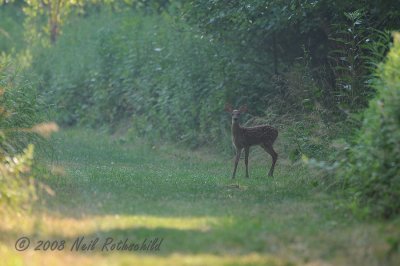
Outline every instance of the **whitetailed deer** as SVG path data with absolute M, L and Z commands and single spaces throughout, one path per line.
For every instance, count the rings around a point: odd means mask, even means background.
M 269 171 L 268 176 L 273 176 L 274 167 L 278 157 L 278 155 L 273 148 L 273 144 L 276 139 L 278 135 L 278 130 L 272 127 L 267 125 L 263 125 L 252 127 L 243 127 L 239 125 L 239 120 L 241 113 L 247 112 L 247 107 L 245 106 L 240 107 L 239 110 L 233 110 L 232 106 L 227 104 L 225 107 L 225 111 L 231 113 L 232 119 L 232 123 L 231 127 L 232 133 L 232 142 L 235 147 L 236 151 L 236 155 L 234 163 L 234 167 L 232 177 L 234 179 L 242 150 L 244 149 L 245 155 L 246 177 L 249 178 L 248 169 L 248 160 L 250 147 L 256 145 L 260 145 L 265 151 L 271 155 L 272 159 L 272 165 Z

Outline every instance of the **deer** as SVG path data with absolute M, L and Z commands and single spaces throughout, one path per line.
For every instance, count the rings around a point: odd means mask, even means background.
M 225 104 L 225 110 L 231 114 L 232 118 L 231 128 L 232 140 L 233 146 L 235 147 L 236 153 L 233 170 L 232 179 L 234 179 L 236 174 L 237 167 L 243 148 L 245 152 L 245 156 L 246 178 L 249 178 L 248 167 L 248 161 L 250 149 L 251 146 L 260 145 L 267 153 L 271 155 L 272 159 L 272 165 L 268 173 L 268 176 L 272 177 L 273 175 L 275 165 L 278 158 L 278 155 L 273 148 L 273 145 L 278 135 L 278 130 L 268 125 L 262 125 L 251 127 L 242 127 L 239 123 L 240 115 L 247 112 L 247 105 L 242 106 L 238 109 L 233 109 L 230 104 Z

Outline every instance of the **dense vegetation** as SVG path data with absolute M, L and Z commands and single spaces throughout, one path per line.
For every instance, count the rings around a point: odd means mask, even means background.
M 34 196 L 34 188 L 32 182 L 30 170 L 33 158 L 33 145 L 27 146 L 31 139 L 25 132 L 21 132 L 17 129 L 27 129 L 32 127 L 36 119 L 35 111 L 38 105 L 35 100 L 34 90 L 31 83 L 24 83 L 19 79 L 14 71 L 15 66 L 8 62 L 6 57 L 0 60 L 0 183 L 0 205 L 17 208 L 31 201 Z
M 40 124 L 53 120 L 63 126 L 105 128 L 111 133 L 124 129 L 130 137 L 142 136 L 154 144 L 166 141 L 195 148 L 213 146 L 217 151 L 227 153 L 230 146 L 229 119 L 223 108 L 226 103 L 249 105 L 250 112 L 245 118 L 247 124 L 268 123 L 280 128 L 281 158 L 300 163 L 305 162 L 319 167 L 312 185 L 341 192 L 351 201 L 350 205 L 356 212 L 390 219 L 400 214 L 400 134 L 400 72 L 400 41 L 391 44 L 391 32 L 400 29 L 400 2 L 396 0 L 378 1 L 270 0 L 222 1 L 212 0 L 190 1 L 55 1 L 15 1 L 1 1 L 0 13 L 0 203 L 21 205 L 35 196 L 30 170 L 33 160 L 33 145 L 44 140 L 33 133 L 45 135 L 58 129 L 55 124 Z
M 376 95 L 370 102 L 369 108 L 365 111 L 365 115 L 362 126 L 357 135 L 356 144 L 351 148 L 349 157 L 350 163 L 346 165 L 345 173 L 355 191 L 356 200 L 362 205 L 372 209 L 371 213 L 377 216 L 390 217 L 400 213 L 400 204 L 398 200 L 400 195 L 400 79 L 400 37 L 398 33 L 394 36 L 395 40 L 395 44 L 388 55 L 386 62 L 379 67 L 378 74 L 379 78 L 373 82 L 376 90 Z

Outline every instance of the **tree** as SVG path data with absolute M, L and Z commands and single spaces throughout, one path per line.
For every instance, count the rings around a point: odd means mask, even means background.
M 168 0 L 155 0 L 151 1 L 133 0 L 117 1 L 119 0 L 25 0 L 25 4 L 23 9 L 27 17 L 26 20 L 26 27 L 31 36 L 35 37 L 44 35 L 48 36 L 52 45 L 56 42 L 58 37 L 61 32 L 61 28 L 71 13 L 75 13 L 79 15 L 85 15 L 88 13 L 104 8 L 108 8 L 113 11 L 118 11 L 128 9 L 143 10 L 148 13 L 155 12 L 161 12 L 168 8 L 170 1 Z M 47 24 L 43 22 L 47 20 Z
M 60 29 L 66 18 L 74 7 L 78 8 L 83 6 L 83 0 L 31 0 L 26 2 L 26 4 L 23 9 L 26 16 L 26 22 L 25 24 L 30 35 L 35 37 L 44 35 L 43 33 L 48 36 L 51 43 L 53 44 L 56 42 L 57 38 L 60 33 Z M 46 19 L 48 23 L 43 23 Z

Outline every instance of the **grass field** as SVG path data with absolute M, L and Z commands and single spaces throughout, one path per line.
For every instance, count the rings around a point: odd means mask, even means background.
M 313 186 L 315 179 L 301 166 L 279 159 L 274 178 L 265 176 L 272 160 L 257 149 L 250 155 L 250 179 L 245 179 L 242 160 L 239 166 L 238 178 L 233 181 L 229 178 L 232 170 L 232 159 L 204 150 L 194 152 L 167 145 L 149 145 L 139 140 L 127 141 L 84 130 L 68 130 L 53 136 L 51 149 L 47 148 L 44 157 L 47 165 L 40 180 L 53 190 L 54 196 L 40 191 L 32 213 L 3 215 L 0 227 L 0 265 L 395 265 L 400 260 L 399 249 L 400 222 L 396 220 L 391 222 L 358 220 L 345 207 L 346 203 L 334 194 L 329 194 L 319 187 Z M 153 250 L 102 250 L 104 243 L 111 239 L 115 240 L 107 248 L 120 241 L 137 244 L 139 248 L 153 240 Z M 81 251 L 71 250 L 78 237 L 84 237 L 82 243 L 96 242 L 91 250 Z M 30 247 L 23 251 L 16 251 L 15 242 L 22 236 L 30 237 Z M 35 251 L 41 239 L 44 243 Z

